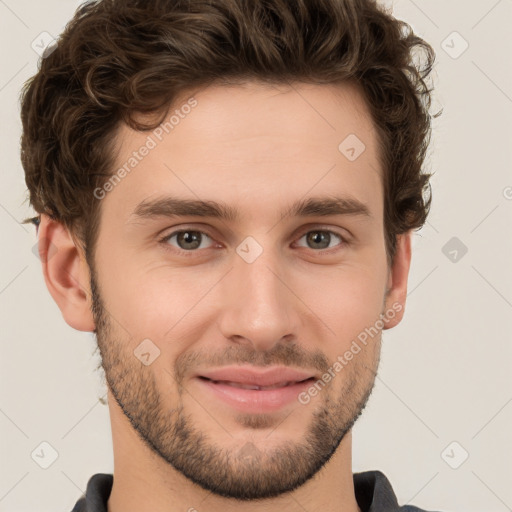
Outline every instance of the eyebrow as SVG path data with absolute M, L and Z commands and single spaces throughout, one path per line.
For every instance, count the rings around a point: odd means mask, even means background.
M 230 205 L 212 200 L 199 200 L 170 197 L 162 197 L 143 201 L 137 205 L 130 217 L 138 219 L 151 219 L 157 217 L 181 217 L 190 216 L 194 217 L 215 218 L 232 222 L 236 222 L 240 217 L 240 213 L 237 209 Z M 369 207 L 354 197 L 341 197 L 327 196 L 325 197 L 312 197 L 296 201 L 288 208 L 281 211 L 281 218 L 288 216 L 297 217 L 329 216 L 336 215 L 362 216 L 372 218 Z

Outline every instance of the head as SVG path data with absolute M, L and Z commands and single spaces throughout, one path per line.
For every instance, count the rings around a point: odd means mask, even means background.
M 430 137 L 430 91 L 425 82 L 435 58 L 430 46 L 372 0 L 274 1 L 264 2 L 103 0 L 82 5 L 22 93 L 22 158 L 31 203 L 40 218 L 40 246 L 46 283 L 69 325 L 77 329 L 95 331 L 113 407 L 160 460 L 203 487 L 221 495 L 245 499 L 272 497 L 305 483 L 328 462 L 361 413 L 372 391 L 379 359 L 382 330 L 396 326 L 404 313 L 412 231 L 424 225 L 430 205 L 429 176 L 422 168 Z M 200 374 L 229 365 L 253 367 L 284 366 L 302 370 L 312 379 L 289 404 L 270 412 L 239 409 L 217 397 Z M 417 49 L 427 58 L 423 67 L 412 60 Z

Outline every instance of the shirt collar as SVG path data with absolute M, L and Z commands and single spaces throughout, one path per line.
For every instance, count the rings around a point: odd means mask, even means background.
M 399 512 L 400 508 L 390 482 L 384 474 L 377 470 L 353 473 L 354 488 L 356 500 L 362 512 Z M 71 512 L 107 512 L 107 502 L 110 495 L 113 483 L 113 474 L 97 473 L 90 478 L 88 482 L 86 492 L 84 497 L 80 498 Z

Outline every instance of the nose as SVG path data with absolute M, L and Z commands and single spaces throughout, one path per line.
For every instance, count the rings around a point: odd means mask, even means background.
M 221 283 L 222 304 L 219 309 L 220 315 L 218 322 L 223 335 L 234 342 L 251 344 L 254 350 L 267 351 L 284 339 L 296 339 L 299 331 L 301 315 L 300 308 L 302 303 L 293 292 L 293 279 L 290 270 L 284 264 L 279 262 L 279 258 L 272 250 L 265 250 L 255 261 L 249 263 L 240 257 L 234 257 L 234 267 Z

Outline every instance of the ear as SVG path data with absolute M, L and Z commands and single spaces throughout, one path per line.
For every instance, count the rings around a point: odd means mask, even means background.
M 385 311 L 394 311 L 395 315 L 391 318 L 388 318 L 383 329 L 389 329 L 396 326 L 402 320 L 405 310 L 405 306 L 407 294 L 407 286 L 411 260 L 411 244 L 412 230 L 397 236 L 397 242 L 395 255 L 389 273 L 385 303 Z
M 38 230 L 38 248 L 44 277 L 48 290 L 60 309 L 66 323 L 77 330 L 94 332 L 95 327 L 91 309 L 92 302 L 91 297 L 89 275 L 89 268 L 81 247 L 75 243 L 67 228 L 63 224 L 52 219 L 48 215 L 42 214 Z

